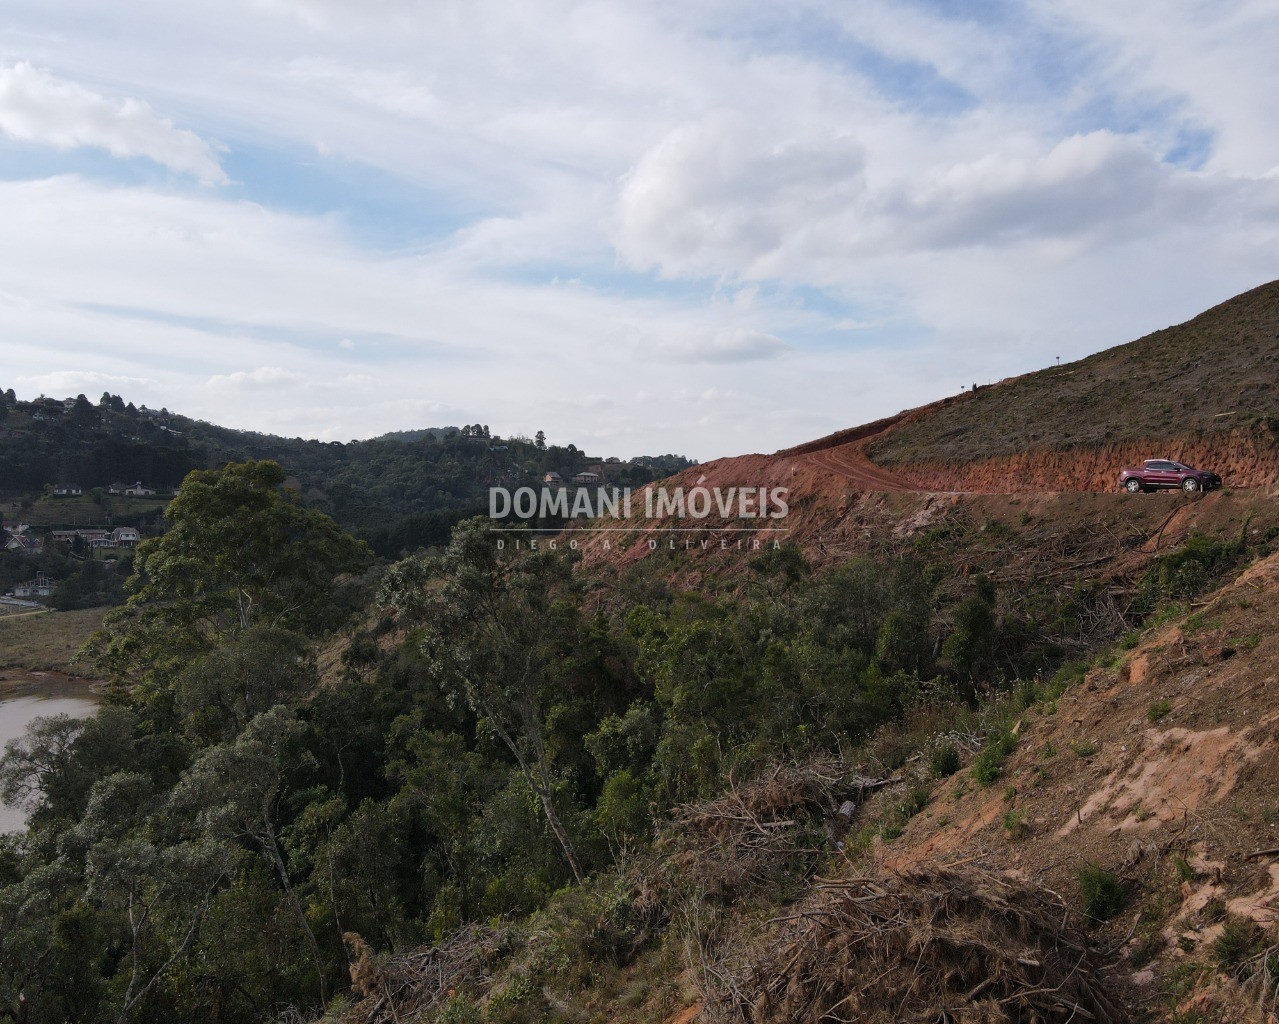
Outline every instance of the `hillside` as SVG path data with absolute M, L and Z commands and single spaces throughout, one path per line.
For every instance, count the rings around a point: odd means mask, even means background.
M 861 526 L 889 494 L 1057 494 L 1117 491 L 1120 468 L 1153 457 L 1168 457 L 1220 472 L 1228 489 L 1265 488 L 1279 483 L 1279 281 L 1234 298 L 1187 322 L 1067 365 L 1032 373 L 845 430 L 768 455 L 752 454 L 714 460 L 678 474 L 666 482 L 668 488 L 787 487 L 791 512 L 777 536 L 797 542 L 809 556 L 824 561 L 837 558 L 830 545 Z M 642 557 L 649 541 L 667 542 L 660 525 L 635 520 L 635 532 L 612 542 L 606 555 L 612 561 Z M 713 515 L 690 525 L 703 528 L 686 539 L 723 541 L 741 524 Z M 605 554 L 599 537 L 584 541 L 593 558 Z M 896 505 L 919 507 L 912 499 L 898 498 Z M 1168 495 L 1148 495 L 1157 504 Z
M 887 566 L 926 563 L 943 620 L 931 649 L 955 656 L 952 638 L 973 609 L 973 581 L 989 580 L 999 638 L 971 691 L 945 667 L 873 735 L 842 735 L 837 756 L 772 757 L 654 818 L 655 838 L 525 920 L 452 934 L 439 944 L 386 957 L 355 944 L 354 1001 L 324 1022 L 602 1020 L 663 1024 L 820 1020 L 1127 1021 L 1270 1024 L 1279 999 L 1279 644 L 1279 511 L 1272 497 L 1256 491 L 1143 501 L 1128 495 L 863 495 L 810 549 L 843 596 L 871 584 L 857 569 L 871 565 L 886 587 Z M 645 573 L 684 594 L 680 619 L 707 616 L 716 588 L 759 635 L 760 675 L 779 671 L 785 632 L 760 612 L 781 574 L 768 558 L 659 552 L 624 564 L 623 588 L 643 594 L 634 576 Z M 671 655 L 679 716 L 751 714 L 752 691 L 737 680 L 730 631 L 714 628 Z M 856 617 L 815 622 L 805 668 L 820 672 L 827 662 L 813 655 L 835 630 L 857 629 Z M 814 699 L 803 676 L 788 679 L 762 719 Z M 820 617 L 799 577 L 775 598 Z M 733 585 L 730 565 L 757 570 L 755 582 Z M 823 706 L 810 730 L 832 725 L 839 705 Z
M 955 405 L 944 401 L 783 451 L 686 468 L 663 482 L 669 488 L 788 487 L 790 513 L 761 540 L 726 518 L 618 524 L 589 535 L 580 522 L 553 544 L 496 544 L 487 521 L 460 522 L 447 546 L 367 571 L 363 550 L 250 466 L 222 471 L 215 502 L 183 502 L 132 581 L 130 614 L 109 616 L 87 652 L 111 681 L 112 705 L 79 736 L 33 735 L 0 759 L 0 797 L 30 809 L 26 836 L 0 848 L 0 1008 L 16 1019 L 199 1024 L 215 1013 L 226 1024 L 582 1024 L 747 1024 L 827 1020 L 1073 1024 L 1273 1024 L 1279 1001 L 1279 647 L 1279 508 L 1273 487 L 1231 487 L 1205 495 L 1089 493 L 1080 478 L 1018 494 L 984 460 L 876 464 L 873 446 Z M 388 440 L 368 467 L 369 509 L 429 450 L 438 469 L 524 450 L 474 438 Z M 157 909 L 140 920 L 117 894 L 138 892 Z M 917 473 L 955 473 L 930 490 Z
M 285 467 L 308 505 L 323 510 L 389 557 L 420 546 L 445 543 L 454 522 L 485 509 L 489 486 L 531 484 L 551 469 L 566 476 L 597 465 L 612 483 L 637 485 L 690 465 L 689 460 L 673 454 L 624 461 L 589 455 L 572 444 L 554 445 L 525 438 L 494 438 L 483 425 L 425 429 L 348 443 L 288 438 L 231 429 L 168 411 L 137 408 L 108 393 L 95 405 L 84 399 L 20 401 L 12 391 L 0 392 L 0 497 L 11 507 L 5 511 L 35 525 L 77 525 L 102 521 L 102 514 L 114 501 L 116 521 L 145 525 L 157 519 L 160 503 L 118 498 L 104 493 L 113 483 L 141 481 L 164 496 L 172 492 L 190 469 L 218 467 L 232 461 L 271 459 Z M 39 498 L 61 483 L 75 483 L 84 493 L 78 498 Z
M 1222 303 L 1187 322 L 1069 364 L 1019 376 L 916 412 L 872 441 L 866 451 L 874 461 L 934 490 L 943 481 L 947 469 L 991 459 L 993 479 L 999 478 L 998 460 L 1008 460 L 1001 469 L 1012 490 L 1017 476 L 1044 452 L 1066 452 L 1073 456 L 1099 453 L 1107 464 L 1143 454 L 1222 463 L 1247 485 L 1258 484 L 1279 437 L 1279 282 L 1272 282 Z M 1073 487 L 1080 472 L 1089 489 L 1098 489 L 1097 466 L 1078 471 L 1068 459 L 1052 466 Z M 978 483 L 977 473 L 960 474 L 960 482 Z

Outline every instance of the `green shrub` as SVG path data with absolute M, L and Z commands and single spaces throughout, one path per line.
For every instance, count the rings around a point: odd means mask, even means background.
M 483 1024 L 483 1015 L 474 1002 L 465 996 L 455 995 L 446 1002 L 434 1018 L 436 1024 Z
M 1004 729 L 992 737 L 974 760 L 971 771 L 974 780 L 983 786 L 988 786 L 1001 776 L 1004 762 L 1016 747 L 1016 739 L 1009 730 Z
M 1170 701 L 1166 700 L 1160 700 L 1152 703 L 1148 710 L 1147 717 L 1153 723 L 1161 720 L 1171 713 L 1172 709 L 1172 705 Z
M 1010 810 L 1003 817 L 1003 826 L 1010 839 L 1014 841 L 1019 841 L 1027 837 L 1030 833 L 1030 829 L 1021 812 Z
M 908 820 L 922 810 L 927 804 L 931 795 L 930 788 L 923 786 L 914 786 L 909 792 L 897 808 L 901 820 Z
M 1109 920 L 1123 909 L 1126 902 L 1126 895 L 1122 881 L 1113 873 L 1093 865 L 1087 865 L 1078 871 L 1083 913 L 1089 919 L 1096 922 Z
M 1227 918 L 1221 934 L 1213 943 L 1211 949 L 1211 957 L 1223 971 L 1235 972 L 1247 961 L 1261 952 L 1265 945 L 1265 934 L 1254 920 L 1231 915 Z
M 1198 878 L 1198 874 L 1185 857 L 1181 854 L 1175 854 L 1173 860 L 1173 864 L 1175 873 L 1179 881 L 1184 882 L 1193 882 Z
M 947 742 L 938 745 L 933 748 L 930 755 L 930 769 L 935 778 L 946 778 L 954 774 L 960 768 L 960 754 L 955 744 Z

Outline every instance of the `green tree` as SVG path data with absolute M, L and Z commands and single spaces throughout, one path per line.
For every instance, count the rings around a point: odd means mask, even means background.
M 284 487 L 285 471 L 274 462 L 229 463 L 223 470 L 192 471 L 165 512 L 168 531 L 139 545 L 126 586 L 130 594 L 125 608 L 109 617 L 107 628 L 89 646 L 100 664 L 120 678 L 166 684 L 168 679 L 227 639 L 257 626 L 309 634 L 336 626 L 345 610 L 337 592 L 342 578 L 360 568 L 368 560 L 365 545 L 341 531 L 328 516 L 302 506 L 296 493 Z
M 321 999 L 326 999 L 327 981 L 320 949 L 285 861 L 280 841 L 279 804 L 285 789 L 285 762 L 291 745 L 304 729 L 292 711 L 278 706 L 256 717 L 235 740 L 207 750 L 189 769 L 173 792 L 174 805 L 196 814 L 204 835 L 212 842 L 243 841 L 252 845 L 276 874 L 308 946 L 318 982 Z
M 314 659 L 305 640 L 298 634 L 264 625 L 255 625 L 234 636 L 189 666 L 177 679 L 176 706 L 178 715 L 189 735 L 212 742 L 233 737 L 245 728 L 251 719 L 277 705 L 293 703 L 311 690 L 317 681 Z
M 571 582 L 569 559 L 554 551 L 517 551 L 509 539 L 501 548 L 486 519 L 478 518 L 460 523 L 447 550 L 439 557 L 410 559 L 390 569 L 384 581 L 380 599 L 422 630 L 422 646 L 432 669 L 446 689 L 460 697 L 511 752 L 530 790 L 535 794 L 575 880 L 585 877 L 571 838 L 555 806 L 556 780 L 548 742 L 547 712 L 559 697 L 557 670 L 572 652 L 578 633 L 577 609 L 571 602 L 556 600 L 567 595 Z

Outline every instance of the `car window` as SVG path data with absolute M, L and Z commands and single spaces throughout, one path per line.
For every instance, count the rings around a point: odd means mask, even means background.
M 1154 470 L 1167 470 L 1172 468 L 1172 464 L 1166 461 L 1156 460 L 1153 460 L 1146 462 L 1146 468 Z

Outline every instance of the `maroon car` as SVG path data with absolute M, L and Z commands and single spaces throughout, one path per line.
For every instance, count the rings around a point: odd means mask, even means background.
M 1120 485 L 1130 493 L 1137 493 L 1150 490 L 1178 488 L 1188 493 L 1212 490 L 1222 487 L 1222 478 L 1211 471 L 1198 470 L 1178 462 L 1164 459 L 1152 459 L 1144 462 L 1141 468 L 1125 468 L 1121 471 Z

